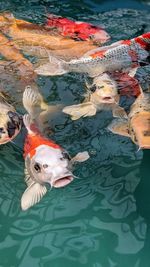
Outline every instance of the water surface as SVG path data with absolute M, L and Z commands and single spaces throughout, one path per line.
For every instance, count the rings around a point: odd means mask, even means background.
M 114 135 L 105 128 L 112 119 L 110 112 L 102 112 L 91 118 L 87 118 L 73 122 L 66 116 L 62 114 L 55 125 L 55 134 L 53 138 L 73 155 L 80 151 L 88 150 L 91 157 L 89 161 L 76 166 L 75 172 L 81 179 L 77 179 L 64 189 L 54 189 L 45 196 L 41 202 L 26 212 L 22 212 L 20 208 L 20 198 L 26 187 L 24 181 L 24 164 L 21 147 L 23 142 L 21 134 L 16 141 L 17 146 L 12 144 L 0 146 L 0 267 L 51 267 L 79 267 L 83 266 L 90 267 L 146 267 L 150 266 L 149 248 L 150 244 L 150 216 L 149 193 L 150 184 L 149 173 L 149 163 L 150 151 L 137 152 L 138 148 L 128 138 Z M 112 37 L 112 42 L 124 38 L 130 38 L 150 30 L 150 1 L 137 1 L 133 0 L 123 1 L 92 1 L 84 0 L 76 1 L 24 0 L 20 1 L 14 0 L 0 0 L 0 11 L 12 11 L 16 17 L 39 23 L 45 20 L 44 13 L 53 13 L 105 26 Z M 78 103 L 83 99 L 84 88 L 82 78 L 72 74 L 68 74 L 60 77 L 39 78 L 38 82 L 40 89 L 48 103 L 63 103 L 67 104 Z M 5 80 L 6 89 L 14 94 L 17 84 Z M 129 99 L 123 99 L 123 106 L 129 106 Z M 149 68 L 145 68 L 144 72 L 149 72 Z M 18 110 L 21 110 L 21 106 L 18 102 Z

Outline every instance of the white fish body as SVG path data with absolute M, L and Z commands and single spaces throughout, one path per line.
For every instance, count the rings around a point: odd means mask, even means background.
M 39 75 L 47 75 L 52 76 L 57 75 L 61 75 L 68 72 L 73 72 L 86 73 L 90 76 L 93 77 L 107 71 L 110 72 L 117 70 L 130 69 L 137 66 L 140 62 L 144 60 L 148 57 L 149 53 L 147 50 L 149 50 L 150 37 L 150 33 L 148 33 L 135 38 L 130 40 L 124 41 L 120 41 L 109 46 L 106 46 L 92 50 L 87 53 L 79 59 L 75 60 L 75 59 L 68 62 L 63 61 L 50 56 L 49 57 L 50 62 L 40 67 L 35 70 Z M 145 43 L 141 45 L 141 39 Z

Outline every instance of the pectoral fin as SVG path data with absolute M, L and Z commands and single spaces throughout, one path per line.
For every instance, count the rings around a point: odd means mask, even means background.
M 71 159 L 72 163 L 77 162 L 83 162 L 89 159 L 89 157 L 90 157 L 88 152 L 86 151 L 82 152 L 79 152 L 76 156 Z
M 112 110 L 113 116 L 114 117 L 125 118 L 125 119 L 129 118 L 127 116 L 127 114 L 124 109 L 124 108 L 121 107 L 117 105 L 118 106 L 114 106 L 116 107 Z
M 115 119 L 109 124 L 107 128 L 108 128 L 108 131 L 109 129 L 112 133 L 125 136 L 130 137 L 130 135 L 128 129 L 128 120 L 126 119 L 116 118 L 118 119 Z
M 68 106 L 64 108 L 63 107 L 63 112 L 67 114 L 71 115 L 71 119 L 74 120 L 76 120 L 82 117 L 92 116 L 96 114 L 96 110 L 97 111 L 95 106 L 90 102 L 85 102 L 87 103 L 84 103 L 76 105 Z
M 25 181 L 28 187 L 33 183 L 33 181 L 30 175 L 27 170 L 27 169 L 26 167 L 24 171 L 25 175 Z
M 22 210 L 26 210 L 31 207 L 35 204 L 39 202 L 44 195 L 45 195 L 47 191 L 46 187 L 38 183 L 33 182 L 25 191 L 22 196 L 21 201 L 21 206 Z

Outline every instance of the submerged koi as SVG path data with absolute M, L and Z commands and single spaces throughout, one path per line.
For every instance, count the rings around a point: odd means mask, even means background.
M 109 40 L 110 38 L 110 36 L 108 34 L 102 27 L 93 25 L 89 23 L 78 21 L 74 21 L 67 18 L 63 18 L 63 17 L 51 14 L 47 16 L 49 17 L 48 18 L 46 26 L 49 28 L 53 28 L 57 30 L 61 35 L 66 37 L 70 37 L 76 40 L 80 40 L 84 41 L 91 40 L 91 39 L 96 42 L 103 43 Z

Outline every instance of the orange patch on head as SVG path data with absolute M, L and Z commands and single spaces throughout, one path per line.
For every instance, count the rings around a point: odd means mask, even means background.
M 35 154 L 36 152 L 36 148 L 42 145 L 46 145 L 56 149 L 60 149 L 62 148 L 51 140 L 49 140 L 43 137 L 39 134 L 35 134 L 37 135 L 27 135 L 26 140 L 25 138 L 24 153 L 24 159 L 27 155 L 31 155 L 30 156 L 31 159 Z

